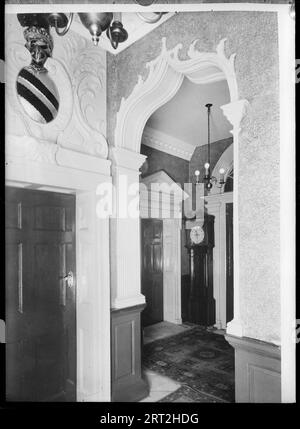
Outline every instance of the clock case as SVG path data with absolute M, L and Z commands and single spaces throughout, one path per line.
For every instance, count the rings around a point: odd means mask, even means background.
M 190 239 L 191 228 L 185 228 L 186 238 L 186 247 L 189 257 L 189 276 L 183 284 L 182 292 L 183 312 L 183 317 L 184 321 L 198 324 L 207 327 L 215 324 L 215 301 L 213 295 L 213 258 L 214 236 L 214 216 L 205 214 L 204 218 L 204 222 L 202 227 L 204 231 L 204 238 L 201 243 L 197 244 Z M 185 220 L 185 226 L 190 226 L 197 225 L 197 221 Z

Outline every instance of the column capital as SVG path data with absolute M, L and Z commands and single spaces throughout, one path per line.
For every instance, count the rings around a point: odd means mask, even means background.
M 235 132 L 240 129 L 240 124 L 247 111 L 249 104 L 248 100 L 244 99 L 236 101 L 235 101 L 225 105 L 221 106 L 221 110 L 222 109 L 225 116 L 228 120 L 233 126 L 233 132 Z
M 137 172 L 145 161 L 147 157 L 139 153 L 126 149 L 118 147 L 111 147 L 109 153 L 109 158 L 112 162 L 113 167 L 121 167 L 133 170 Z

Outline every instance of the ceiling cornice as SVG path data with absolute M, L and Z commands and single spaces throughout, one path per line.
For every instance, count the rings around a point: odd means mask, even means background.
M 146 126 L 144 130 L 142 140 L 142 144 L 155 149 L 186 160 L 190 161 L 196 147 L 184 141 L 176 138 L 165 133 L 149 127 L 150 126 Z

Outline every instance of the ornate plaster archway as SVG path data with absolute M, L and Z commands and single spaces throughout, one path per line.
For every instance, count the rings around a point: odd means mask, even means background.
M 145 65 L 149 69 L 149 73 L 145 81 L 139 75 L 138 82 L 127 99 L 122 99 L 119 111 L 117 115 L 117 121 L 115 133 L 115 146 L 125 148 L 139 153 L 141 137 L 146 123 L 151 114 L 168 101 L 177 93 L 185 77 L 195 84 L 206 84 L 226 80 L 228 84 L 230 96 L 231 104 L 239 101 L 236 77 L 234 67 L 235 54 L 232 54 L 229 59 L 225 55 L 224 51 L 226 39 L 222 39 L 217 47 L 216 52 L 210 53 L 196 51 L 196 46 L 198 39 L 194 41 L 189 48 L 187 54 L 190 59 L 181 61 L 178 57 L 178 53 L 182 48 L 182 44 L 178 44 L 175 48 L 167 51 L 166 42 L 166 38 L 162 38 L 162 51 L 158 57 Z
M 195 84 L 206 84 L 226 80 L 228 84 L 230 96 L 230 103 L 221 107 L 225 116 L 233 126 L 231 133 L 233 134 L 233 155 L 235 168 L 234 215 L 234 235 L 235 265 L 234 282 L 235 286 L 234 295 L 234 319 L 227 327 L 227 332 L 233 335 L 242 336 L 242 327 L 240 319 L 239 302 L 239 269 L 238 256 L 239 252 L 238 219 L 238 140 L 240 129 L 240 124 L 246 112 L 248 102 L 244 99 L 239 99 L 236 75 L 234 66 L 235 54 L 227 58 L 225 54 L 225 45 L 226 39 L 222 39 L 217 47 L 216 52 L 200 52 L 196 49 L 197 39 L 192 43 L 187 52 L 188 60 L 179 60 L 178 54 L 183 44 L 179 44 L 174 48 L 167 51 L 166 38 L 162 38 L 162 51 L 158 57 L 146 65 L 150 72 L 144 81 L 140 75 L 136 85 L 127 99 L 122 99 L 116 122 L 114 147 L 111 153 L 115 167 L 120 156 L 124 160 L 132 157 L 138 165 L 137 155 L 140 151 L 141 139 L 146 122 L 153 112 L 170 100 L 178 91 L 185 77 Z M 136 294 L 140 298 L 140 291 L 135 290 Z

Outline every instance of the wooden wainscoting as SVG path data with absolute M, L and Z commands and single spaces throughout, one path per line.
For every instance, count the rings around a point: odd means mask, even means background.
M 226 335 L 225 338 L 235 349 L 235 390 L 236 402 L 251 403 L 281 403 L 281 354 L 279 346 L 249 338 Z
M 112 402 L 136 402 L 146 397 L 149 393 L 149 389 L 147 383 L 142 379 L 141 372 L 141 325 L 140 316 L 145 304 L 128 308 L 112 310 L 111 315 L 112 367 Z

